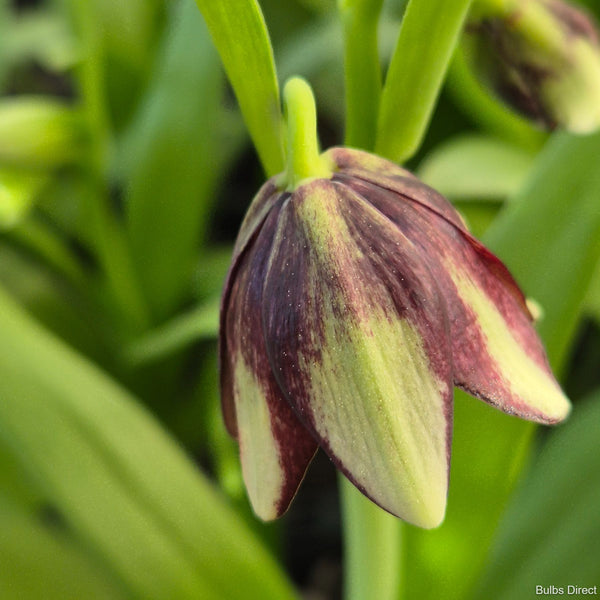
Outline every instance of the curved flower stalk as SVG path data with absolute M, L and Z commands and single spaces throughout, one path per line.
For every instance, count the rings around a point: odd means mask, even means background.
M 553 377 L 522 293 L 503 264 L 470 235 L 458 214 L 446 200 L 402 168 L 377 156 L 346 148 L 333 148 L 318 157 L 316 177 L 270 179 L 259 192 L 242 224 L 222 300 L 220 345 L 222 401 L 227 428 L 239 441 L 243 474 L 255 513 L 265 521 L 278 517 L 288 508 L 318 447 L 322 447 L 341 471 L 367 496 L 390 513 L 422 527 L 436 527 L 445 513 L 451 445 L 453 384 L 510 414 L 541 423 L 556 423 L 566 417 L 570 406 Z
M 468 54 L 475 69 L 485 83 L 514 109 L 539 124 L 551 129 L 558 126 L 574 133 L 590 133 L 600 128 L 600 37 L 593 19 L 582 10 L 560 0 L 476 0 L 469 18 L 466 37 Z

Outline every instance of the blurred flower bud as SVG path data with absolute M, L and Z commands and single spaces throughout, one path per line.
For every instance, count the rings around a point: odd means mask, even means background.
M 478 0 L 473 6 L 466 31 L 465 40 L 466 57 L 482 81 L 513 108 L 533 121 L 550 129 L 560 127 L 572 132 L 584 134 L 592 132 L 600 127 L 600 44 L 597 30 L 590 16 L 581 10 L 559 0 Z
M 36 168 L 52 168 L 75 162 L 81 159 L 85 141 L 82 124 L 78 112 L 62 101 L 39 97 L 11 97 L 0 100 L 0 165 L 15 167 Z
M 23 220 L 34 202 L 36 196 L 47 180 L 48 176 L 44 173 L 0 168 L 0 231 L 12 228 Z

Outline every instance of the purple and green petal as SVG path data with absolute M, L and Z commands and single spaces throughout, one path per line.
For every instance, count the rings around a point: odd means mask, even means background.
M 452 409 L 452 364 L 447 321 L 437 285 L 426 263 L 421 261 L 415 247 L 393 224 L 345 186 L 318 179 L 299 188 L 281 209 L 264 289 L 263 316 L 267 352 L 277 380 L 307 428 L 311 430 L 340 469 L 369 497 L 388 511 L 418 525 L 432 528 L 440 523 L 444 515 L 447 491 Z
M 451 331 L 454 380 L 456 385 L 510 414 L 542 423 L 555 423 L 565 418 L 569 411 L 569 403 L 551 373 L 543 347 L 533 327 L 523 294 L 504 265 L 461 226 L 431 210 L 430 206 L 404 202 L 375 185 L 355 180 L 351 185 L 397 225 L 404 234 L 420 246 L 420 252 L 428 261 L 445 298 Z M 438 194 L 438 202 L 446 201 Z M 446 212 L 452 209 L 448 202 Z
M 256 514 L 265 521 L 280 517 L 286 511 L 300 484 L 307 468 L 318 447 L 314 439 L 297 418 L 282 394 L 273 376 L 266 353 L 261 321 L 262 285 L 278 213 L 275 208 L 268 216 L 256 238 L 241 256 L 223 311 L 225 339 L 222 339 L 221 368 L 223 404 L 226 419 L 235 419 L 235 424 L 228 423 L 229 430 L 235 428 L 239 444 L 243 475 L 250 500 Z

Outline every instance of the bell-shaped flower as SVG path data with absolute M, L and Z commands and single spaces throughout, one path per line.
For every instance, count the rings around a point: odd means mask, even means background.
M 453 412 L 452 398 L 455 385 L 510 414 L 541 423 L 556 423 L 566 417 L 570 406 L 552 374 L 524 297 L 505 266 L 469 233 L 459 215 L 444 198 L 397 165 L 370 154 L 345 148 L 334 148 L 320 156 L 323 173 L 282 188 L 282 178 L 269 179 L 254 199 L 238 236 L 222 302 L 220 345 L 222 401 L 226 425 L 239 442 L 244 480 L 256 515 L 269 521 L 287 510 L 318 447 L 322 448 L 335 464 L 365 495 L 389 512 L 422 527 L 435 527 L 443 519 L 447 495 Z

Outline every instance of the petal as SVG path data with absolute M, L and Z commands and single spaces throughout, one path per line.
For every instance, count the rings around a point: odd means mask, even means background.
M 410 172 L 400 167 L 391 161 L 370 153 L 360 150 L 343 147 L 332 147 L 323 154 L 330 159 L 341 171 L 346 172 L 353 170 L 366 173 L 408 177 L 417 179 Z
M 541 423 L 555 423 L 565 418 L 569 411 L 569 403 L 553 376 L 540 340 L 534 328 L 523 294 L 505 266 L 490 252 L 465 230 L 418 203 L 412 202 L 402 206 L 391 198 L 388 191 L 365 183 L 353 182 L 353 188 L 368 196 L 373 205 L 394 221 L 407 236 L 420 245 L 429 262 L 446 299 L 451 331 L 455 384 L 507 413 Z
M 266 353 L 261 324 L 262 285 L 278 212 L 275 208 L 268 217 L 256 239 L 242 257 L 232 284 L 227 309 L 224 318 L 225 328 L 222 358 L 223 369 L 222 373 L 224 404 L 234 406 L 243 475 L 250 500 L 256 514 L 264 520 L 276 519 L 287 510 L 318 447 L 313 437 L 300 422 L 283 396 L 272 374 Z
M 268 355 L 279 383 L 307 427 L 313 431 L 331 458 L 356 486 L 384 509 L 421 527 L 434 527 L 442 521 L 446 502 L 451 429 L 452 399 L 450 352 L 446 320 L 435 283 L 410 242 L 389 221 L 345 187 L 322 179 L 300 187 L 282 209 L 266 280 L 263 313 Z
M 370 168 L 370 164 L 365 162 L 363 167 L 357 156 L 356 160 L 351 161 L 344 157 L 341 170 L 335 174 L 334 179 L 352 185 L 352 181 L 358 179 L 376 186 L 381 189 L 385 189 L 396 194 L 399 206 L 404 202 L 417 203 L 445 218 L 460 228 L 467 230 L 465 223 L 457 211 L 449 204 L 447 200 L 433 189 L 423 183 L 411 173 L 384 159 L 377 159 L 380 163 L 377 168 Z M 349 151 L 355 154 L 365 155 L 357 151 Z M 334 157 L 339 160 L 339 152 Z
M 225 319 L 232 286 L 238 271 L 240 262 L 252 239 L 259 234 L 267 216 L 272 211 L 279 212 L 277 202 L 281 200 L 282 195 L 276 186 L 274 177 L 263 185 L 253 200 L 245 216 L 236 240 L 229 269 L 225 281 L 221 299 L 220 316 L 219 350 L 218 349 L 221 387 L 221 404 L 224 421 L 227 429 L 232 437 L 237 438 L 237 431 L 235 411 L 232 389 L 233 384 L 228 363 L 226 359 L 227 347 L 225 341 Z

